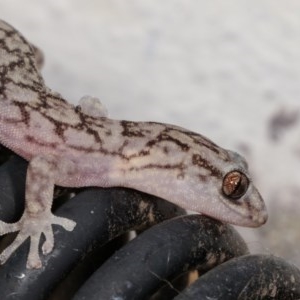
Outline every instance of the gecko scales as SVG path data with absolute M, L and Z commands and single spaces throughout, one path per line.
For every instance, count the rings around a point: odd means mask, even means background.
M 77 187 L 90 186 L 107 187 L 118 186 L 131 188 L 155 195 L 189 210 L 195 211 L 225 222 L 243 226 L 256 227 L 266 223 L 267 214 L 264 202 L 250 179 L 246 162 L 239 154 L 223 149 L 203 136 L 180 127 L 166 124 L 151 122 L 137 122 L 109 119 L 102 108 L 97 108 L 98 102 L 90 98 L 83 99 L 81 107 L 75 107 L 67 102 L 57 93 L 46 87 L 40 73 L 41 61 L 41 53 L 16 30 L 4 21 L 0 21 L 0 143 L 29 161 L 26 178 L 25 209 L 21 219 L 15 223 L 6 223 L 0 220 L 0 234 L 18 231 L 16 239 L 0 255 L 0 260 L 3 264 L 17 248 L 30 236 L 31 241 L 27 264 L 27 268 L 40 268 L 39 244 L 41 235 L 45 235 L 45 241 L 42 246 L 43 255 L 50 253 L 54 247 L 53 224 L 60 225 L 71 232 L 76 224 L 72 220 L 55 216 L 51 211 L 54 185 L 65 187 Z

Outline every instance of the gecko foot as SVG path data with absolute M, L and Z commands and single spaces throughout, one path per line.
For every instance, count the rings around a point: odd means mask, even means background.
M 44 255 L 50 253 L 54 246 L 54 239 L 52 225 L 59 225 L 68 231 L 72 231 L 76 224 L 74 221 L 64 218 L 58 217 L 50 213 L 43 213 L 36 216 L 33 216 L 28 214 L 24 214 L 18 222 L 10 224 L 0 221 L 0 234 L 2 235 L 10 232 L 19 231 L 18 235 L 15 239 L 0 255 L 0 264 L 5 263 L 16 249 L 28 238 L 30 238 L 30 247 L 26 267 L 29 269 L 36 269 L 41 268 L 42 265 L 39 254 L 39 244 L 42 233 L 45 237 L 45 241 L 42 246 L 42 252 Z

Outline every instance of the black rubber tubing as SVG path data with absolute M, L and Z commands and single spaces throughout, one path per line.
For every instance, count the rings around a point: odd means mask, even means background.
M 123 300 L 146 299 L 162 285 L 178 275 L 191 269 L 198 269 L 204 272 L 225 261 L 233 257 L 242 255 L 248 252 L 247 246 L 240 236 L 233 227 L 200 215 L 190 215 L 175 218 L 156 225 L 144 232 L 122 248 L 106 261 L 81 288 L 73 299 L 76 300 L 121 299 Z
M 257 299 L 288 300 L 300 299 L 300 270 L 285 261 L 281 258 L 270 255 L 246 255 L 228 261 L 206 273 L 174 299 L 179 300 L 210 299 L 233 300 Z
M 26 174 L 27 162 L 24 160 L 16 156 L 14 156 L 6 162 L 1 165 L 0 168 L 0 220 L 8 222 L 17 221 L 20 217 L 22 213 L 24 208 L 25 190 L 25 178 Z
M 158 198 L 132 190 L 119 188 L 105 189 L 92 188 L 83 191 L 57 209 L 54 214 L 69 218 L 77 222 L 74 231 L 68 232 L 58 226 L 53 226 L 55 239 L 55 247 L 52 253 L 45 256 L 41 255 L 43 267 L 37 270 L 26 270 L 26 262 L 29 246 L 29 240 L 19 247 L 8 261 L 0 267 L 0 299 L 36 299 L 47 299 L 52 290 L 81 259 L 94 247 L 105 244 L 110 240 L 128 231 L 150 226 L 165 219 L 182 214 L 182 210 L 173 204 Z M 16 218 L 16 214 L 20 214 L 24 205 L 24 198 L 18 198 L 24 195 L 24 189 L 25 173 L 27 164 L 21 158 L 14 158 L 0 166 L 0 178 L 6 179 L 0 183 L 0 204 L 2 220 L 10 221 Z

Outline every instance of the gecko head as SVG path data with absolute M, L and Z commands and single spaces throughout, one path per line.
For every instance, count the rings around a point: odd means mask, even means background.
M 262 225 L 266 222 L 268 217 L 266 207 L 262 198 L 258 191 L 253 184 L 248 172 L 248 167 L 246 161 L 238 154 L 234 152 L 228 151 L 229 159 L 218 161 L 214 160 L 215 165 L 209 168 L 214 171 L 214 176 L 210 176 L 205 182 L 198 183 L 199 189 L 193 200 L 193 204 L 195 207 L 195 211 L 197 211 L 222 221 L 236 225 L 248 227 L 258 227 Z M 201 185 L 206 186 L 201 188 Z

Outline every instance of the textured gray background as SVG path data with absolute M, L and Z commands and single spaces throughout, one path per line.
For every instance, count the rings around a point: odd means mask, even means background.
M 204 134 L 223 146 L 241 152 L 249 162 L 254 179 L 266 201 L 270 212 L 270 219 L 267 225 L 260 229 L 246 229 L 242 231 L 253 251 L 272 253 L 283 256 L 300 266 L 299 248 L 300 232 L 299 204 L 300 186 L 300 149 L 299 136 L 300 132 L 299 111 L 300 81 L 300 2 L 296 0 L 279 1 L 273 0 L 232 1 L 180 0 L 167 1 L 153 0 L 89 0 L 85 1 L 75 0 L 46 1 L 32 0 L 0 1 L 0 17 L 11 23 L 44 51 L 46 58 L 46 63 L 43 73 L 49 86 L 60 92 L 70 101 L 76 103 L 81 96 L 89 94 L 100 98 L 114 118 L 139 120 L 153 120 L 177 124 Z

